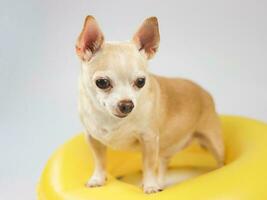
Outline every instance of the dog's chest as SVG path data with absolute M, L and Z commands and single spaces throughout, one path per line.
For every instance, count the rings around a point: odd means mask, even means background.
M 94 126 L 89 128 L 91 129 L 90 134 L 104 144 L 114 149 L 129 150 L 137 150 L 139 147 L 138 133 L 136 130 L 135 126 L 130 124 L 118 126 L 106 125 L 101 124 L 97 124 Z

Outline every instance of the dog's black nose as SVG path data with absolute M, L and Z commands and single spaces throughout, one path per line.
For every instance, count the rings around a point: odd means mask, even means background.
M 126 114 L 130 113 L 134 107 L 134 105 L 132 101 L 130 100 L 123 100 L 118 103 L 118 107 L 121 113 Z

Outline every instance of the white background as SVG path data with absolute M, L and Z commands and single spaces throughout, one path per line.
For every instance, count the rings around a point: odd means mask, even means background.
M 150 70 L 157 74 L 169 76 L 181 76 L 194 80 L 211 92 L 216 100 L 218 111 L 225 114 L 236 114 L 267 121 L 267 94 L 266 89 L 267 81 L 266 77 L 267 67 L 267 21 L 266 12 L 267 2 L 263 0 L 226 0 L 222 1 L 206 0 L 163 1 L 157 0 L 109 1 L 97 0 L 92 1 L 88 0 L 29 0 L 25 1 L 13 0 L 1 0 L 0 5 L 0 132 L 0 199 L 24 200 L 35 200 L 35 187 L 43 167 L 49 156 L 57 147 L 82 129 L 77 112 L 77 82 L 79 70 L 79 62 L 74 50 L 75 41 L 82 27 L 84 17 L 89 14 L 94 15 L 98 20 L 107 40 L 129 40 L 144 18 L 154 15 L 158 17 L 160 25 L 161 41 L 160 50 L 156 56 L 150 63 Z

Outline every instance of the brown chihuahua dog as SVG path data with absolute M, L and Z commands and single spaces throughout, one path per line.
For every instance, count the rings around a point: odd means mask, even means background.
M 127 149 L 141 151 L 143 156 L 143 189 L 145 193 L 152 193 L 160 191 L 170 157 L 185 147 L 195 138 L 213 154 L 221 167 L 224 162 L 224 145 L 221 134 L 220 122 L 211 96 L 206 91 L 196 84 L 188 80 L 177 78 L 167 78 L 154 75 L 148 72 L 148 60 L 153 57 L 158 48 L 160 39 L 157 17 L 151 17 L 146 19 L 130 41 L 120 42 L 106 42 L 102 33 L 94 17 L 87 16 L 82 30 L 76 44 L 76 52 L 81 61 L 79 109 L 81 120 L 85 128 L 95 161 L 95 168 L 92 176 L 87 185 L 91 187 L 104 185 L 106 179 L 105 162 L 106 146 L 118 149 Z

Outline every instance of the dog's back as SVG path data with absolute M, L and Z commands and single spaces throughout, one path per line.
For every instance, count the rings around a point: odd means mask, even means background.
M 224 155 L 224 149 L 221 136 L 221 129 L 219 119 L 215 109 L 214 101 L 208 92 L 195 83 L 189 80 L 178 78 L 167 78 L 153 75 L 159 86 L 161 99 L 160 104 L 162 111 L 162 126 L 160 136 L 161 153 L 167 156 L 171 156 L 182 148 L 188 145 L 193 138 L 197 138 L 200 142 L 203 145 L 212 151 L 215 155 L 218 161 L 222 162 Z

